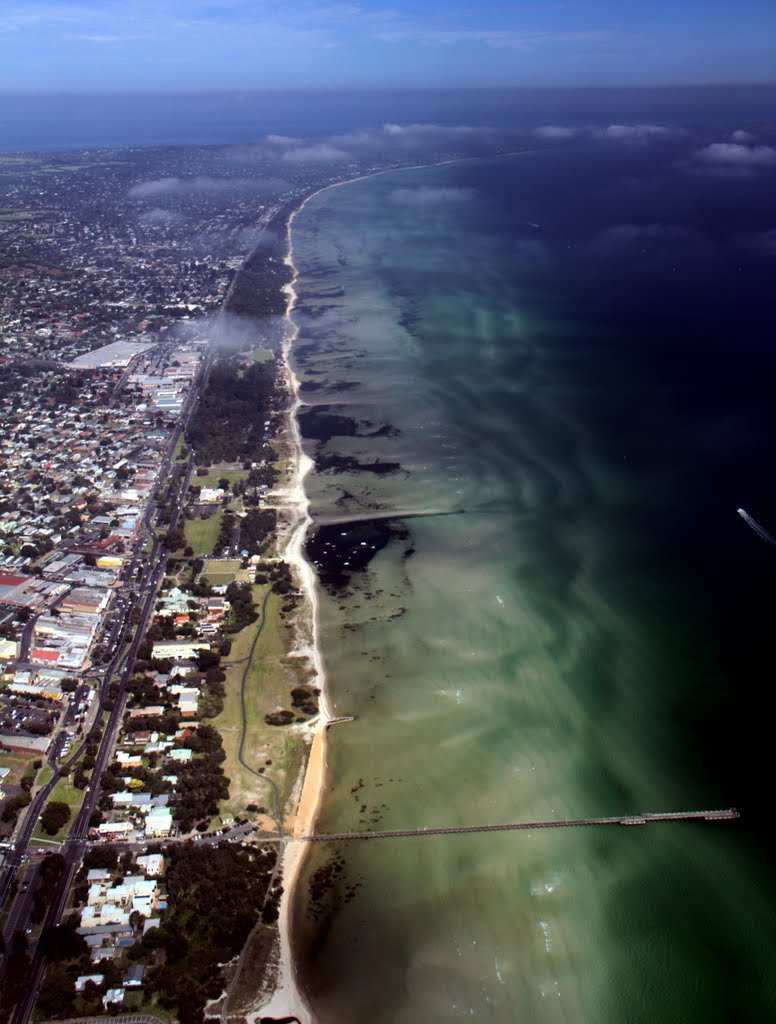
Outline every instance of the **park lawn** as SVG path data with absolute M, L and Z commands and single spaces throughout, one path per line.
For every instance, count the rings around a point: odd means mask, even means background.
M 35 761 L 42 760 L 42 755 L 38 753 L 30 753 L 4 750 L 0 754 L 0 767 L 9 768 L 10 772 L 5 781 L 7 785 L 19 786 L 24 775 L 34 775 L 33 765 Z
M 246 761 L 258 770 L 262 765 L 279 788 L 284 802 L 289 796 L 303 758 L 303 740 L 296 733 L 292 737 L 287 726 L 269 726 L 263 718 L 267 712 L 291 708 L 290 692 L 300 681 L 296 671 L 286 663 L 287 633 L 279 616 L 283 598 L 271 593 L 266 610 L 266 622 L 255 648 L 246 679 L 245 696 L 247 725 L 244 755 Z M 230 796 L 220 807 L 221 817 L 240 817 L 245 815 L 247 803 L 273 809 L 272 789 L 238 762 L 242 717 L 240 695 L 240 684 L 250 649 L 261 621 L 259 619 L 234 636 L 228 662 L 224 709 L 212 723 L 222 735 L 226 757 L 223 770 L 230 781 Z M 267 586 L 254 586 L 254 599 L 259 608 L 267 591 Z M 291 753 L 298 744 L 299 753 Z
M 241 469 L 219 469 L 217 465 L 209 468 L 206 475 L 199 475 L 199 469 L 192 478 L 192 484 L 202 487 L 214 488 L 218 487 L 219 480 L 224 479 L 228 480 L 230 484 L 247 478 L 248 471 Z
M 206 576 L 212 586 L 220 586 L 227 585 L 235 579 L 241 567 L 241 559 L 212 559 L 207 561 L 202 570 L 202 575 Z
M 84 798 L 85 790 L 78 789 L 73 785 L 71 775 L 61 779 L 57 784 L 47 802 L 63 802 L 68 804 L 71 810 L 71 816 L 67 823 L 56 833 L 52 836 L 45 832 L 39 820 L 30 839 L 35 840 L 46 840 L 53 841 L 65 839 L 69 833 L 71 826 Z
M 181 453 L 182 449 L 186 446 L 186 443 L 183 434 L 179 437 L 173 456 L 173 462 L 181 461 Z
M 205 519 L 197 518 L 185 521 L 184 529 L 186 544 L 192 548 L 195 556 L 207 556 L 212 554 L 218 537 L 225 510 L 219 508 L 215 514 Z
M 254 362 L 266 362 L 272 360 L 274 357 L 274 353 L 271 349 L 260 347 L 252 350 L 248 353 L 248 358 Z
M 171 1024 L 175 1019 L 175 1014 L 154 1001 L 144 1001 L 144 993 L 139 990 L 125 990 L 124 998 L 122 1004 L 122 1013 L 129 1011 L 135 1015 L 156 1018 L 167 1024 Z

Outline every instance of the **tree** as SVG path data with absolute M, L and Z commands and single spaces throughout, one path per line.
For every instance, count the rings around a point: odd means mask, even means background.
M 74 959 L 88 952 L 89 948 L 83 937 L 73 928 L 63 925 L 44 928 L 40 938 L 40 946 L 42 951 L 48 959 L 58 963 L 64 960 Z
M 49 835 L 55 835 L 69 820 L 71 816 L 71 811 L 68 803 L 57 801 L 47 803 L 40 820 L 44 831 Z
M 75 995 L 74 980 L 63 965 L 56 964 L 48 970 L 38 998 L 37 1009 L 47 1017 L 73 1013 L 73 1000 Z

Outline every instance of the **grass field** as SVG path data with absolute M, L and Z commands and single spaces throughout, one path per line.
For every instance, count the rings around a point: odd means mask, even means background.
M 203 573 L 207 578 L 212 586 L 217 586 L 227 585 L 235 579 L 241 567 L 241 559 L 210 559 L 205 565 L 203 569 Z
M 76 814 L 82 803 L 85 791 L 76 788 L 72 782 L 72 775 L 58 781 L 47 802 L 62 802 L 67 803 L 71 810 L 71 816 L 67 823 L 53 836 L 47 834 L 42 828 L 40 822 L 37 823 L 32 836 L 32 841 L 39 840 L 61 840 L 67 836 Z
M 264 362 L 272 360 L 274 357 L 274 352 L 270 349 L 260 347 L 250 351 L 248 354 L 248 358 L 254 362 Z
M 0 767 L 9 768 L 10 772 L 5 781 L 7 785 L 19 786 L 23 776 L 33 773 L 32 765 L 37 761 L 42 760 L 42 755 L 38 753 L 30 753 L 3 751 L 0 755 Z
M 181 435 L 176 446 L 173 456 L 173 461 L 179 461 L 181 458 L 181 452 L 185 445 L 185 440 L 183 435 Z
M 205 519 L 199 519 L 185 520 L 184 531 L 187 545 L 191 546 L 196 556 L 206 556 L 212 554 L 220 529 L 224 514 L 224 510 L 219 508 L 216 514 Z
M 220 479 L 224 479 L 229 480 L 230 484 L 240 480 L 246 479 L 248 475 L 248 471 L 241 469 L 220 469 L 216 466 L 208 468 L 207 475 L 200 476 L 196 472 L 192 479 L 192 483 L 199 486 L 213 488 L 217 487 Z
M 258 770 L 261 766 L 279 787 L 283 803 L 288 797 L 304 757 L 304 742 L 298 734 L 289 732 L 289 727 L 267 725 L 264 719 L 266 713 L 290 707 L 290 690 L 300 682 L 296 671 L 285 662 L 287 635 L 280 616 L 281 598 L 272 593 L 267 604 L 265 624 L 251 660 L 245 685 L 247 727 L 244 754 L 246 762 Z M 273 803 L 271 788 L 240 765 L 238 759 L 241 725 L 240 683 L 261 618 L 234 637 L 228 663 L 224 711 L 213 723 L 222 735 L 226 757 L 223 770 L 230 781 L 230 797 L 221 806 L 221 816 L 243 816 L 248 803 L 272 809 Z M 260 606 L 268 588 L 264 586 L 255 586 L 254 600 Z

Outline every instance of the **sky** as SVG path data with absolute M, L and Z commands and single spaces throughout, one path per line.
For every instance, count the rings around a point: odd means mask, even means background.
M 479 0 L 342 0 L 84 0 L 1 0 L 0 5 L 0 91 L 7 93 L 65 91 L 170 91 L 251 89 L 570 85 L 752 83 L 776 81 L 776 0 Z

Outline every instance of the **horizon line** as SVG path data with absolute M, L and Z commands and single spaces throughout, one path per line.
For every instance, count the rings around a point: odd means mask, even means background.
M 150 96 L 229 95 L 248 96 L 304 93 L 314 90 L 319 93 L 449 92 L 454 93 L 468 92 L 555 91 L 572 89 L 589 91 L 630 90 L 651 90 L 752 89 L 776 87 L 776 76 L 771 80 L 751 81 L 655 82 L 631 83 L 614 82 L 604 83 L 582 83 L 571 81 L 567 83 L 438 85 L 402 85 L 398 84 L 376 85 L 334 85 L 312 84 L 276 87 L 252 87 L 226 86 L 209 88 L 169 87 L 157 88 L 131 87 L 116 89 L 73 87 L 39 90 L 6 90 L 0 87 L 0 98 L 84 96 L 116 97 L 145 95 Z

